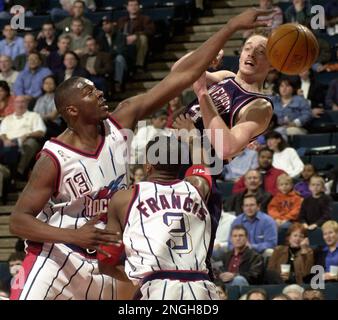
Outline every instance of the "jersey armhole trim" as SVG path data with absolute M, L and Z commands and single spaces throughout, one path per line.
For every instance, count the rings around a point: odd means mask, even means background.
M 110 115 L 108 118 L 109 121 L 120 131 L 122 131 L 124 129 L 117 120 L 116 121 L 114 117 Z M 127 136 L 123 135 L 122 132 L 120 132 L 124 139 L 125 140 L 127 140 Z
M 133 189 L 133 195 L 128 205 L 125 217 L 124 226 L 126 226 L 127 222 L 128 222 L 131 210 L 131 209 L 137 198 L 139 194 L 139 190 L 140 188 L 138 184 L 136 184 Z
M 61 172 L 61 168 L 60 163 L 56 156 L 50 151 L 46 149 L 44 149 L 40 151 L 37 156 L 36 159 L 38 159 L 41 155 L 43 153 L 51 159 L 57 170 L 57 178 L 55 182 L 54 189 L 54 194 L 52 194 L 56 197 L 59 193 L 60 179 Z

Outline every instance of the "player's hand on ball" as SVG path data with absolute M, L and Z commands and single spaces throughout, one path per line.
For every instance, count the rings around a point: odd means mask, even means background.
M 97 249 L 99 245 L 112 245 L 110 244 L 118 245 L 122 243 L 121 237 L 120 233 L 107 230 L 98 229 L 95 226 L 102 216 L 104 214 L 99 214 L 90 220 L 85 224 L 81 227 L 75 230 L 74 229 L 75 238 L 73 241 L 74 244 L 86 249 Z
M 267 15 L 273 13 L 274 11 L 273 9 L 269 10 L 264 10 L 253 8 L 249 8 L 242 13 L 236 16 L 229 20 L 228 25 L 236 31 L 241 30 L 249 29 L 253 29 L 259 27 L 264 27 L 268 26 L 266 22 L 256 20 L 258 16 L 265 15 Z
M 195 126 L 189 115 L 180 114 L 175 120 L 173 124 L 173 128 L 178 129 L 178 130 L 185 129 L 189 131 L 195 129 Z

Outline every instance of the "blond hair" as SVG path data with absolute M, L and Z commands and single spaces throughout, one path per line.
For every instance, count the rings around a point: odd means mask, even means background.
M 334 233 L 338 233 L 338 223 L 336 221 L 332 220 L 329 220 L 327 221 L 323 224 L 321 228 L 323 233 L 324 231 L 324 229 L 331 228 L 336 232 Z
M 288 182 L 293 185 L 293 179 L 287 174 L 282 174 L 278 176 L 277 180 L 277 184 L 279 184 L 283 182 Z
M 310 178 L 310 182 L 311 184 L 311 180 L 316 179 L 320 181 L 323 188 L 325 188 L 325 179 L 324 181 L 323 177 L 316 175 L 315 175 Z

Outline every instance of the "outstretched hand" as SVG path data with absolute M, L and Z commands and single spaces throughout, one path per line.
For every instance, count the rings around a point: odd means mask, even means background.
M 269 25 L 266 22 L 262 21 L 257 21 L 257 17 L 264 15 L 268 15 L 274 12 L 273 8 L 269 10 L 265 10 L 254 8 L 249 8 L 242 13 L 230 19 L 228 23 L 235 31 L 249 29 L 253 29 L 259 27 L 265 27 Z

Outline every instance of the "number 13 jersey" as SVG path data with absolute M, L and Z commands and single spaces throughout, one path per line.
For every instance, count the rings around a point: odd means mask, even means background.
M 187 181 L 176 180 L 167 183 L 155 181 L 151 182 L 141 182 L 135 185 L 133 197 L 128 208 L 123 238 L 126 254 L 125 272 L 130 279 L 137 282 L 150 273 L 161 270 L 178 270 L 208 272 L 205 261 L 210 241 L 211 231 L 211 219 L 204 201 L 195 187 Z

